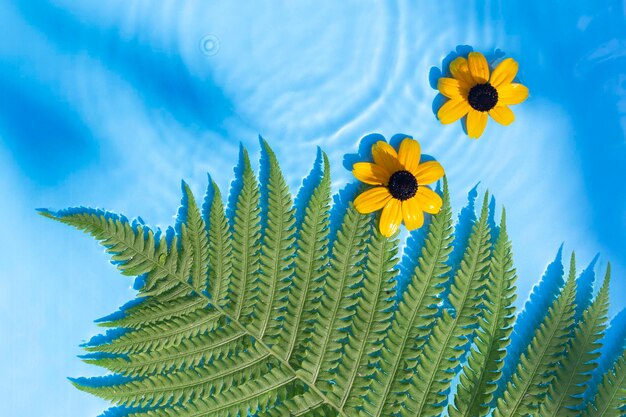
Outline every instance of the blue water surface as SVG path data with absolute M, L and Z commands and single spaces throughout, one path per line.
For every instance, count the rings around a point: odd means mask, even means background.
M 575 249 L 582 270 L 600 253 L 595 270 L 602 274 L 609 259 L 613 266 L 612 315 L 626 305 L 626 183 L 626 9 L 622 0 L 552 1 L 299 1 L 295 2 L 159 1 L 110 0 L 106 2 L 0 0 L 0 209 L 3 237 L 0 241 L 0 398 L 2 416 L 25 417 L 97 416 L 107 404 L 72 387 L 65 377 L 100 375 L 100 371 L 79 361 L 80 344 L 100 332 L 92 320 L 109 314 L 134 296 L 132 281 L 119 275 L 93 239 L 35 214 L 36 207 L 92 206 L 143 218 L 149 225 L 172 225 L 180 200 L 180 179 L 185 179 L 200 199 L 206 187 L 208 171 L 226 195 L 238 158 L 240 141 L 248 148 L 258 169 L 259 133 L 274 147 L 294 193 L 313 166 L 318 146 L 329 154 L 335 191 L 352 179 L 343 163 L 345 155 L 357 152 L 360 138 L 374 131 L 385 136 L 408 133 L 421 141 L 423 150 L 445 166 L 457 214 L 475 185 L 495 196 L 497 207 L 506 206 L 519 277 L 520 306 L 564 241 L 564 259 Z M 509 128 L 490 122 L 481 140 L 468 140 L 459 123 L 443 127 L 432 114 L 436 92 L 430 83 L 447 56 L 470 47 L 491 56 L 511 56 L 520 62 L 519 79 L 532 91 L 528 101 L 514 108 L 516 120 Z

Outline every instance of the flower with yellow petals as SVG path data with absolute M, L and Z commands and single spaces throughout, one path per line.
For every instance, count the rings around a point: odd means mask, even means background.
M 444 171 L 441 165 L 435 161 L 420 163 L 421 152 L 420 145 L 417 141 L 406 137 L 401 143 L 398 151 L 384 141 L 378 141 L 372 148 L 373 163 L 360 162 L 353 165 L 353 174 L 357 179 L 367 184 L 376 186 L 363 192 L 355 199 L 354 204 L 357 211 L 363 214 L 372 213 L 382 209 L 378 228 L 383 236 L 390 237 L 396 232 L 403 220 L 408 230 L 413 230 L 422 226 L 424 222 L 424 212 L 435 214 L 441 210 L 442 200 L 438 194 L 426 186 L 442 178 Z
M 467 59 L 463 57 L 458 57 L 452 61 L 449 68 L 453 78 L 440 78 L 437 86 L 440 93 L 450 99 L 438 110 L 438 117 L 442 124 L 450 124 L 467 115 L 466 125 L 469 138 L 479 138 L 485 129 L 489 115 L 497 122 L 503 125 L 508 125 L 514 121 L 514 114 L 508 106 L 518 104 L 527 99 L 529 93 L 527 87 L 521 84 L 513 82 L 518 70 L 518 63 L 510 57 L 500 63 L 491 74 L 488 63 L 484 55 L 478 52 L 470 52 Z

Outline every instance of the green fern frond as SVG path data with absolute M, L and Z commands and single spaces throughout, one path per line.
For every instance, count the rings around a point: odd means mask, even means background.
M 351 203 L 347 210 L 340 228 L 334 240 L 327 277 L 323 289 L 324 296 L 320 299 L 319 313 L 317 320 L 317 328 L 323 331 L 320 338 L 311 338 L 314 351 L 323 352 L 322 356 L 306 355 L 304 360 L 310 379 L 315 382 L 324 381 L 330 384 L 323 390 L 328 393 L 332 392 L 334 373 L 339 365 L 345 337 L 349 334 L 346 329 L 348 321 L 354 315 L 359 296 L 359 292 L 363 277 L 361 270 L 366 254 L 367 239 L 371 230 L 371 221 L 370 216 L 360 215 Z
M 237 198 L 236 207 L 234 211 L 233 237 L 232 244 L 232 271 L 229 289 L 231 294 L 232 305 L 229 305 L 228 310 L 236 321 L 243 318 L 247 321 L 251 319 L 257 300 L 256 294 L 258 290 L 256 279 L 259 268 L 259 258 L 261 243 L 260 228 L 260 195 L 258 183 L 252 170 L 247 150 L 243 149 L 242 154 L 243 169 L 241 190 Z
M 443 284 L 447 279 L 445 275 L 449 269 L 446 262 L 451 251 L 452 218 L 447 181 L 444 178 L 443 193 L 443 203 L 441 212 L 433 218 L 422 252 L 411 281 L 395 313 L 394 318 L 385 338 L 379 369 L 375 374 L 370 386 L 369 404 L 365 408 L 373 415 L 387 415 L 392 412 L 399 412 L 401 403 L 405 400 L 408 387 L 406 380 L 414 371 L 419 354 L 427 336 L 432 329 Z
M 348 321 L 350 332 L 340 360 L 340 364 L 336 374 L 333 397 L 338 399 L 340 408 L 345 409 L 348 415 L 355 415 L 361 407 L 369 413 L 372 405 L 368 398 L 380 363 L 384 340 L 390 325 L 395 295 L 395 282 L 397 259 L 397 239 L 383 237 L 377 230 L 371 232 L 370 240 L 367 246 L 366 260 L 359 300 L 355 308 L 355 313 Z
M 108 319 L 98 322 L 98 325 L 102 327 L 118 327 L 136 329 L 156 323 L 183 316 L 192 313 L 197 310 L 207 307 L 209 302 L 205 299 L 187 295 L 182 296 L 178 294 L 174 297 L 170 298 L 171 293 L 167 293 L 161 296 L 146 298 L 139 304 L 128 309 L 123 312 L 124 316 L 119 318 L 112 319 Z
M 236 358 L 228 357 L 209 362 L 201 367 L 171 371 L 165 374 L 150 375 L 144 378 L 110 386 L 94 387 L 77 385 L 78 388 L 116 404 L 131 407 L 155 407 L 169 403 L 188 402 L 193 401 L 205 395 L 219 395 L 225 389 L 252 379 L 257 378 L 268 372 L 271 367 L 267 360 L 269 352 L 262 353 L 252 348 L 239 353 Z
M 500 377 L 515 318 L 514 314 L 515 308 L 513 304 L 516 298 L 515 291 L 515 282 L 517 278 L 513 264 L 512 246 L 506 230 L 506 213 L 503 209 L 499 234 L 490 261 L 488 277 L 486 281 L 485 304 L 483 315 L 479 322 L 479 328 L 467 361 L 463 368 L 458 389 L 453 402 L 448 408 L 448 416 L 453 417 L 482 417 L 487 415 L 491 409 L 489 405 L 493 398 L 493 393 L 497 388 L 496 384 Z
M 240 350 L 244 350 L 251 344 L 245 332 L 231 326 L 220 326 L 210 335 L 203 333 L 195 337 L 181 339 L 179 343 L 154 350 L 149 350 L 132 355 L 127 358 L 120 356 L 113 357 L 85 358 L 85 362 L 100 366 L 121 375 L 132 377 L 138 377 L 185 369 L 191 369 L 202 364 L 238 353 Z
M 145 284 L 139 292 L 146 293 L 160 281 L 167 277 L 174 277 L 175 281 L 182 282 L 186 281 L 186 277 L 177 266 L 179 260 L 175 241 L 169 246 L 163 236 L 156 240 L 153 231 L 141 225 L 134 226 L 116 216 L 107 216 L 103 211 L 89 210 L 69 210 L 67 214 L 58 215 L 48 212 L 42 212 L 42 215 L 69 225 L 88 233 L 99 241 L 105 247 L 107 252 L 112 255 L 112 259 L 122 274 L 132 276 L 146 275 Z
M 145 326 L 124 334 L 106 343 L 93 346 L 86 346 L 85 349 L 90 352 L 122 353 L 136 353 L 144 351 L 160 349 L 178 345 L 181 340 L 191 338 L 216 329 L 221 325 L 223 316 L 220 312 L 210 308 L 192 312 L 183 316 Z
M 260 377 L 224 391 L 219 395 L 204 395 L 189 403 L 184 406 L 177 404 L 171 407 L 163 407 L 129 414 L 129 417 L 204 417 L 237 416 L 247 415 L 249 411 L 256 414 L 266 412 L 285 399 L 290 395 L 293 389 L 291 385 L 296 381 L 297 377 L 288 371 L 284 371 L 281 367 L 275 367 L 269 372 L 264 374 Z
M 570 341 L 567 354 L 563 359 L 561 365 L 558 369 L 555 380 L 550 386 L 549 395 L 549 401 L 545 401 L 540 409 L 539 414 L 543 417 L 563 417 L 567 416 L 574 417 L 580 414 L 580 407 L 583 401 L 582 395 L 585 391 L 588 383 L 591 378 L 591 373 L 597 366 L 596 359 L 601 355 L 596 351 L 602 346 L 599 342 L 606 328 L 609 304 L 609 292 L 610 270 L 609 266 L 602 286 L 595 300 L 584 313 L 582 318 L 577 325 L 573 336 Z
M 209 283 L 207 289 L 214 303 L 221 307 L 225 307 L 228 300 L 228 287 L 229 289 L 232 273 L 232 235 L 228 221 L 225 212 L 221 193 L 217 185 L 212 181 L 211 185 L 213 189 L 213 198 L 209 212 Z
M 550 384 L 554 379 L 556 370 L 567 349 L 567 344 L 574 321 L 576 284 L 575 258 L 572 253 L 569 277 L 563 289 L 548 311 L 541 325 L 537 328 L 533 339 L 525 352 L 521 357 L 515 373 L 509 382 L 501 398 L 497 399 L 497 406 L 494 412 L 494 417 L 514 417 L 532 415 L 545 398 Z
M 323 153 L 324 169 L 322 179 L 315 189 L 306 207 L 303 221 L 299 231 L 296 243 L 296 250 L 294 280 L 288 288 L 287 303 L 284 319 L 283 336 L 285 341 L 275 345 L 275 349 L 293 366 L 299 366 L 305 353 L 318 356 L 321 352 L 311 352 L 310 339 L 315 327 L 316 314 L 326 273 L 326 267 L 328 260 L 328 245 L 330 202 L 330 168 L 327 156 Z
M 473 228 L 466 251 L 454 279 L 449 297 L 450 304 L 454 310 L 453 314 L 446 309 L 438 320 L 424 349 L 422 357 L 415 371 L 414 382 L 408 388 L 409 395 L 403 405 L 418 416 L 437 416 L 441 414 L 446 394 L 453 377 L 453 371 L 458 365 L 465 347 L 470 341 L 479 319 L 481 302 L 485 289 L 485 279 L 489 266 L 489 256 L 491 247 L 490 228 L 488 224 L 488 195 L 485 193 L 480 218 Z
M 268 158 L 269 171 L 267 189 L 267 223 L 264 229 L 260 263 L 258 303 L 255 314 L 257 318 L 251 325 L 255 328 L 257 336 L 272 345 L 279 342 L 278 338 L 282 320 L 285 314 L 288 287 L 293 273 L 293 259 L 295 252 L 295 211 L 293 207 L 292 198 L 274 153 L 267 143 L 263 140 L 263 145 Z
M 615 416 L 624 414 L 626 367 L 623 355 L 605 377 L 593 403 L 583 412 L 581 396 L 594 366 L 608 308 L 608 274 L 601 291 L 575 327 L 575 269 L 573 261 L 569 279 L 550 308 L 494 411 L 489 409 L 500 374 L 514 319 L 515 270 L 503 212 L 499 236 L 492 250 L 487 194 L 478 220 L 474 225 L 459 267 L 452 275 L 447 264 L 454 238 L 448 184 L 444 177 L 441 213 L 433 216 L 416 266 L 399 304 L 395 303 L 399 256 L 398 238 L 384 238 L 374 225 L 374 216 L 360 214 L 349 201 L 334 235 L 330 237 L 331 184 L 328 158 L 323 154 L 323 175 L 310 196 L 303 201 L 303 217 L 297 216 L 293 200 L 273 150 L 265 141 L 261 185 L 252 170 L 247 151 L 243 150 L 238 181 L 230 197 L 233 218 L 228 220 L 220 191 L 213 181 L 201 215 L 190 188 L 183 182 L 183 202 L 175 229 L 155 232 L 141 222 L 101 211 L 81 208 L 41 214 L 92 234 L 105 248 L 122 274 L 140 277 L 139 302 L 99 321 L 108 332 L 86 344 L 84 361 L 112 371 L 116 378 L 72 380 L 79 389 L 113 402 L 134 417 L 282 416 L 365 417 L 441 416 L 456 371 L 462 372 L 453 405 L 448 406 L 449 417 L 493 415 L 497 417 L 579 415 Z M 445 307 L 442 299 L 446 282 L 453 283 Z
M 184 204 L 183 208 L 185 221 L 183 229 L 182 240 L 182 244 L 186 246 L 187 253 L 190 253 L 191 260 L 191 282 L 194 289 L 201 291 L 207 287 L 208 271 L 209 245 L 205 222 L 202 217 L 193 195 L 188 185 L 183 181 L 183 198 Z
M 623 417 L 626 413 L 626 349 L 616 361 L 613 367 L 604 375 L 603 380 L 593 401 L 589 404 L 582 414 L 583 417 Z

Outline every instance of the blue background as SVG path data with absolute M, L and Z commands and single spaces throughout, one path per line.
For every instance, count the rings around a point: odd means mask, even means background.
M 457 213 L 466 202 L 467 193 L 480 180 L 479 191 L 488 189 L 506 209 L 518 267 L 521 304 L 563 241 L 567 252 L 575 249 L 582 268 L 599 252 L 598 273 L 610 259 L 613 266 L 612 315 L 625 306 L 626 236 L 626 13 L 624 1 L 496 1 L 276 2 L 243 6 L 228 1 L 122 1 L 95 2 L 0 1 L 0 209 L 3 237 L 0 241 L 0 397 L 3 416 L 98 416 L 106 403 L 74 389 L 65 378 L 100 374 L 78 360 L 79 344 L 99 332 L 92 320 L 110 313 L 133 296 L 130 279 L 120 277 L 94 240 L 35 214 L 36 207 L 93 206 L 144 218 L 150 225 L 172 225 L 180 199 L 180 179 L 187 179 L 199 199 L 204 192 L 207 171 L 226 192 L 241 142 L 257 157 L 261 133 L 275 149 L 294 192 L 310 169 L 319 145 L 330 155 L 335 190 L 352 179 L 342 162 L 345 154 L 356 152 L 361 137 L 374 131 L 389 137 L 401 131 L 420 140 L 424 151 L 440 160 L 446 169 Z M 496 48 L 520 61 L 519 79 L 531 89 L 529 101 L 513 108 L 517 119 L 509 128 L 490 123 L 479 141 L 467 139 L 459 123 L 442 127 L 433 114 L 434 91 L 430 78 L 459 44 L 493 55 Z

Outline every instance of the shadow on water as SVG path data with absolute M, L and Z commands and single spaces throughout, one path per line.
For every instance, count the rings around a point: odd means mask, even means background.
M 294 200 L 296 224 L 302 224 L 305 214 L 307 205 L 318 185 L 319 185 L 324 173 L 324 167 L 323 154 L 322 150 L 318 146 L 315 162 L 309 174 L 302 180 L 302 184 Z
M 373 162 L 371 151 L 372 147 L 376 142 L 381 141 L 387 142 L 387 141 L 383 135 L 376 133 L 365 135 L 359 142 L 358 152 L 345 154 L 343 158 L 343 165 L 346 170 L 352 171 L 354 164 L 358 162 Z M 396 150 L 399 148 L 400 144 L 404 138 L 414 138 L 410 135 L 402 134 L 395 134 L 388 141 Z M 420 159 L 422 162 L 434 160 L 433 156 L 426 154 L 422 154 Z
M 193 78 L 179 54 L 161 51 L 138 38 L 129 40 L 121 38 L 117 28 L 103 29 L 83 22 L 69 11 L 45 1 L 15 3 L 15 7 L 29 25 L 43 34 L 48 41 L 65 54 L 87 54 L 130 84 L 141 97 L 147 107 L 158 111 L 165 110 L 188 129 L 207 130 L 225 134 L 224 121 L 233 115 L 232 104 L 219 87 L 210 80 L 200 80 Z M 1 67 L 0 90 L 3 96 L 0 102 L 0 127 L 7 135 L 2 139 L 8 142 L 19 165 L 40 185 L 54 185 L 71 173 L 87 165 L 99 157 L 100 149 L 89 128 L 81 121 L 79 113 L 60 95 L 53 93 L 54 87 L 43 84 L 33 88 L 32 80 L 23 81 L 17 73 Z M 108 91 L 102 91 L 105 97 Z
M 92 138 L 88 127 L 83 124 L 78 115 L 65 103 L 41 86 L 34 87 L 33 82 L 26 82 L 0 65 L 0 90 L 2 94 L 0 101 L 0 129 L 3 142 L 7 143 L 15 160 L 32 181 L 44 186 L 53 186 L 72 173 L 77 172 L 98 157 L 99 151 L 98 143 Z
M 97 417 L 126 417 L 133 414 L 138 412 L 147 410 L 147 408 L 137 408 L 139 407 L 129 408 L 121 406 L 119 407 L 114 407 L 110 408 L 103 413 Z
M 161 51 L 153 45 L 142 42 L 140 38 L 128 39 L 121 38 L 117 27 L 103 29 L 82 22 L 69 11 L 56 6 L 48 2 L 19 2 L 19 9 L 25 19 L 58 46 L 61 50 L 72 53 L 88 53 L 92 58 L 100 60 L 104 66 L 118 74 L 130 83 L 143 98 L 147 105 L 156 109 L 166 109 L 182 124 L 223 133 L 222 121 L 233 114 L 231 102 L 225 97 L 221 89 L 214 82 L 201 82 L 190 74 L 186 65 L 178 54 Z

